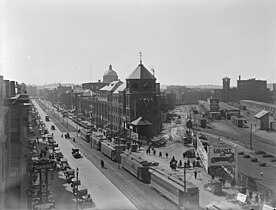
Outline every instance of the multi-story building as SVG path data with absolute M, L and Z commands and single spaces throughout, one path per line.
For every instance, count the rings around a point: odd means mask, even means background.
M 7 87 L 5 86 L 10 84 L 6 81 L 8 80 L 3 81 L 3 76 L 0 76 L 0 209 L 4 209 L 5 205 L 6 185 L 6 177 L 9 176 L 9 165 L 8 149 L 7 151 L 8 145 L 8 138 L 9 130 L 8 126 L 9 118 L 9 109 L 4 103 L 5 98 L 10 95 L 9 90 L 10 90 L 8 85 Z
M 141 61 L 138 66 L 130 75 L 126 80 L 126 88 L 125 92 L 126 102 L 126 115 L 125 113 L 126 120 L 126 124 L 134 127 L 139 134 L 143 136 L 153 136 L 158 134 L 161 130 L 161 119 L 160 96 L 160 84 L 156 83 L 156 79 L 144 66 Z
M 241 100 L 252 100 L 262 102 L 266 102 L 270 99 L 268 99 L 268 94 L 267 81 L 263 80 L 256 80 L 255 78 L 247 80 L 241 80 L 241 78 L 239 75 L 239 80 L 237 80 L 237 87 L 238 99 Z
M 1 122 L 0 125 L 0 134 L 1 138 L 0 143 L 0 164 L 1 168 L 0 179 L 1 184 L 0 205 L 0 209 L 26 209 L 27 207 L 26 195 L 27 173 L 26 174 L 28 147 L 27 149 L 28 137 L 29 106 L 30 108 L 29 98 L 27 94 L 20 92 L 16 92 L 15 82 L 6 80 L 3 82 L 3 77 L 0 77 L 0 93 L 1 97 L 0 108 L 1 112 L 0 117 Z M 24 87 L 17 86 L 17 91 L 26 91 Z

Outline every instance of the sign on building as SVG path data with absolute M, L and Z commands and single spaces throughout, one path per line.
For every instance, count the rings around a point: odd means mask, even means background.
M 236 164 L 236 149 L 237 148 L 226 145 L 222 145 L 224 146 L 210 146 L 209 149 L 209 165 L 212 166 L 235 166 Z
M 202 162 L 203 166 L 204 167 L 207 172 L 208 170 L 208 166 L 209 168 L 208 161 L 208 155 L 207 151 L 202 143 L 197 136 L 197 151 L 200 158 Z
M 219 100 L 216 98 L 210 98 L 209 101 L 210 107 L 210 111 L 219 111 Z

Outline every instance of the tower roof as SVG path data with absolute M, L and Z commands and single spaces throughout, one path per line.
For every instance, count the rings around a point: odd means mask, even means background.
M 116 72 L 116 70 L 115 72 L 112 68 L 112 65 L 109 65 L 109 69 L 104 73 L 104 76 L 118 76 Z
M 156 80 L 156 78 L 149 72 L 150 71 L 146 69 L 142 63 L 140 63 L 136 69 L 129 75 L 127 79 L 149 79 Z

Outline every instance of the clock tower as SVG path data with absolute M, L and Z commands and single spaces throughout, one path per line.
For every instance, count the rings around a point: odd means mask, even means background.
M 160 101 L 159 94 L 160 90 L 156 83 L 156 79 L 144 65 L 140 59 L 140 63 L 138 66 L 130 75 L 126 80 L 126 119 L 127 123 L 133 127 L 139 135 L 150 137 L 158 134 L 161 130 L 161 118 Z

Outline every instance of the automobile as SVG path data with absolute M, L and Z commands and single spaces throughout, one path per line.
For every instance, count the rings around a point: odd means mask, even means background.
M 78 148 L 72 148 L 72 154 L 74 158 L 79 159 L 77 158 L 82 158 L 82 156 Z
M 75 152 L 73 155 L 74 158 L 79 159 L 77 158 L 82 158 L 82 154 L 81 156 L 80 152 Z
M 55 130 L 55 126 L 53 124 L 51 127 L 51 130 Z
M 235 161 L 234 154 L 234 152 L 232 155 L 228 156 L 214 157 L 211 158 L 211 163 L 214 163 L 223 161 L 227 161 L 229 163 L 233 163 Z

